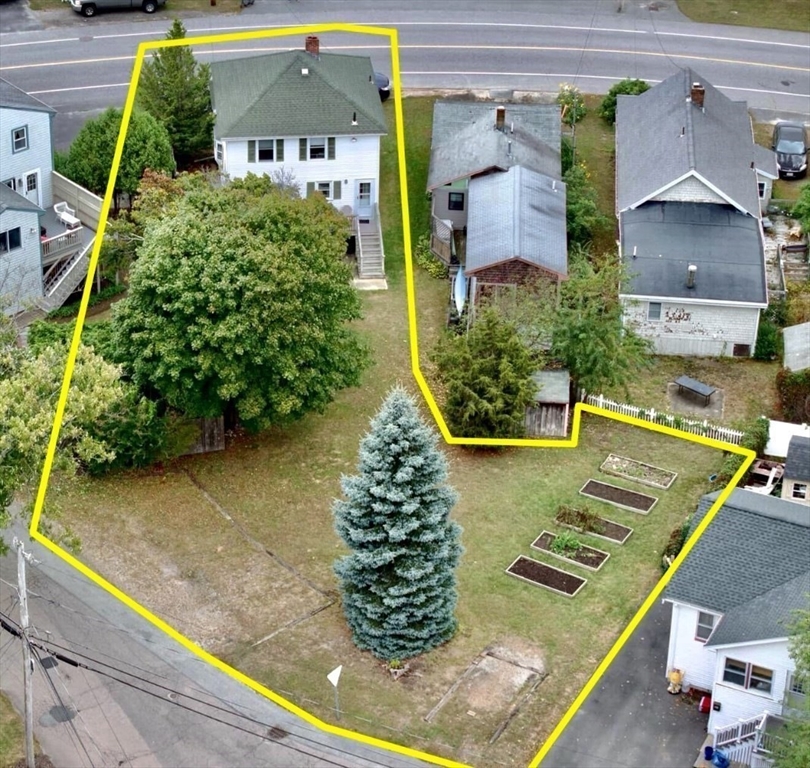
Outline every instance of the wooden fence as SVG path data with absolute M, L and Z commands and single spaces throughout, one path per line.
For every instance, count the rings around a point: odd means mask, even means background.
M 62 175 L 54 171 L 52 175 L 52 190 L 54 198 L 68 203 L 70 207 L 74 209 L 77 217 L 94 231 L 98 231 L 99 220 L 103 206 L 103 200 L 99 197 Z
M 581 392 L 580 400 L 588 404 L 614 412 L 670 427 L 686 432 L 711 438 L 736 445 L 741 444 L 744 433 L 738 430 L 711 424 L 706 420 L 698 421 L 659 411 L 653 408 L 647 409 L 611 400 L 601 395 L 596 396 Z

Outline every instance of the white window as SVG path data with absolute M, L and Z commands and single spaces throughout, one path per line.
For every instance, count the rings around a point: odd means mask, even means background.
M 275 141 L 271 139 L 269 140 L 260 140 L 257 142 L 258 146 L 257 158 L 259 162 L 266 161 L 273 161 L 275 156 Z
M 12 151 L 15 153 L 28 149 L 28 143 L 27 126 L 23 126 L 12 130 Z
M 215 144 L 215 159 L 217 163 L 221 166 L 223 161 L 223 146 L 222 142 L 217 141 Z
M 810 683 L 795 673 L 790 675 L 788 689 L 791 694 L 802 696 L 806 696 L 810 688 Z
M 17 227 L 6 231 L 0 232 L 0 253 L 2 253 L 22 247 L 21 238 L 21 227 Z
M 695 639 L 704 642 L 709 638 L 714 628 L 716 618 L 712 613 L 699 612 L 698 617 Z
M 330 182 L 317 182 L 316 187 L 317 191 L 324 195 L 327 199 L 331 199 L 331 186 L 332 186 Z
M 326 159 L 326 138 L 313 138 L 309 140 L 309 159 Z
M 464 192 L 450 192 L 448 198 L 448 210 L 464 211 Z
M 648 302 L 648 308 L 647 319 L 657 321 L 661 319 L 661 310 L 662 306 L 660 302 Z
M 764 198 L 765 196 L 767 183 L 759 181 L 761 182 L 758 182 L 758 190 L 759 196 L 760 198 Z
M 1 182 L 13 190 L 16 191 L 17 187 L 17 181 L 15 178 L 11 178 Z
M 336 156 L 336 137 L 315 137 L 313 138 L 299 138 L 299 161 L 316 160 L 325 159 L 330 160 L 334 160 Z
M 726 658 L 723 675 L 723 681 L 751 690 L 767 693 L 771 693 L 773 678 L 773 671 L 763 667 L 729 658 Z
M 795 499 L 799 499 L 803 500 L 808 498 L 808 484 L 802 483 L 794 482 L 791 495 Z

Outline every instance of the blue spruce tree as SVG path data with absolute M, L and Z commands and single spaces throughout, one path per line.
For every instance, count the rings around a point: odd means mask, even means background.
M 460 526 L 448 518 L 458 494 L 447 483 L 447 462 L 437 447 L 437 435 L 422 421 L 412 398 L 399 386 L 390 393 L 360 444 L 358 475 L 342 477 L 341 486 L 346 499 L 334 501 L 335 529 L 353 553 L 336 561 L 334 568 L 341 585 L 343 608 L 356 645 L 386 661 L 403 660 L 422 654 L 451 639 L 456 629 L 455 609 L 457 601 L 455 570 L 461 555 Z

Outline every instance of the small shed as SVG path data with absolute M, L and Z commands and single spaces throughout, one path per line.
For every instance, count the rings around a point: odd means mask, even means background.
M 568 426 L 570 402 L 570 376 L 568 370 L 542 370 L 534 373 L 531 378 L 537 386 L 534 404 L 526 409 L 525 420 L 526 433 L 530 437 L 566 437 L 568 432 Z
M 810 368 L 810 322 L 800 324 L 783 328 L 784 348 L 784 367 L 794 373 Z
M 781 498 L 810 506 L 810 437 L 794 435 L 790 440 L 785 465 Z

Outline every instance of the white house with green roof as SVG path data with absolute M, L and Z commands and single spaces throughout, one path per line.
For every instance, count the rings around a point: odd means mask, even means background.
M 322 53 L 318 37 L 310 36 L 306 38 L 306 49 L 226 60 L 211 64 L 211 96 L 216 119 L 214 131 L 216 160 L 220 170 L 230 178 L 242 178 L 249 173 L 294 181 L 302 195 L 321 193 L 340 211 L 365 225 L 366 244 L 373 240 L 378 213 L 380 162 L 380 139 L 388 132 L 370 58 L 364 56 Z
M 666 670 L 681 670 L 684 688 L 707 692 L 712 697 L 707 729 L 714 737 L 714 745 L 726 751 L 734 760 L 747 765 L 761 765 L 767 762 L 767 741 L 773 724 L 795 711 L 802 711 L 810 688 L 810 681 L 797 678 L 794 663 L 789 654 L 789 624 L 794 610 L 810 607 L 810 508 L 741 489 L 735 489 L 671 580 L 662 598 L 673 605 Z M 718 498 L 718 492 L 702 497 L 692 523 L 694 529 Z

